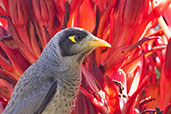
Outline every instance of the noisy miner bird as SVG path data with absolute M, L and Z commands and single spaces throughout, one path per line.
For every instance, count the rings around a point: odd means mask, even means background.
M 90 33 L 83 29 L 74 27 L 75 28 L 69 28 L 62 30 L 55 35 L 49 42 L 43 51 L 39 59 L 28 68 L 22 75 L 15 87 L 13 93 L 9 102 L 2 114 L 70 114 L 74 105 L 74 103 L 78 94 L 81 82 L 81 76 L 80 65 L 84 57 L 94 49 L 97 47 L 111 47 L 107 42 L 96 37 Z

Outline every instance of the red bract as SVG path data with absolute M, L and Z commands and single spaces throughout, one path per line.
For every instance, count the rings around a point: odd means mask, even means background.
M 164 15 L 166 19 L 168 24 L 171 25 L 171 15 L 170 17 L 171 14 L 169 13 L 171 10 L 171 6 L 170 4 L 166 10 L 165 9 Z
M 171 61 L 169 57 L 171 53 L 170 54 L 171 50 L 170 52 L 171 48 L 171 39 L 170 41 L 169 39 L 167 48 L 166 53 L 166 55 L 163 67 L 161 74 L 160 87 L 160 95 L 159 102 L 160 102 L 159 106 L 163 109 L 169 104 L 167 103 L 171 103 L 171 93 L 167 91 L 171 91 L 171 68 L 169 64 L 171 63 Z
M 118 112 L 116 113 L 121 114 L 120 106 L 118 105 L 119 103 L 119 99 L 118 94 L 113 82 L 110 78 L 106 76 L 105 82 L 104 85 L 104 90 L 106 94 L 107 104 L 109 108 L 109 112 L 111 113 Z
M 82 83 L 76 104 L 76 106 L 73 110 L 72 114 L 148 114 L 146 113 L 159 114 L 163 113 L 167 114 L 171 113 L 171 66 L 170 68 L 171 60 L 170 58 L 171 54 L 171 39 L 170 41 L 171 33 L 170 28 L 171 24 L 170 13 L 171 13 L 170 6 L 171 0 L 0 0 L 0 72 L 0 113 L 3 111 L 11 95 L 16 82 L 27 67 L 38 59 L 43 49 L 54 34 L 64 28 L 76 26 L 84 28 L 95 35 L 107 41 L 112 45 L 112 49 L 103 48 L 99 48 L 94 51 L 85 59 L 81 68 L 83 77 Z

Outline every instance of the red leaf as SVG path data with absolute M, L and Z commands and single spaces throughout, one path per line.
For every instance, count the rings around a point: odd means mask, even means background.
M 23 53 L 26 58 L 26 60 L 27 58 L 30 63 L 34 63 L 36 60 L 36 59 L 32 54 L 29 49 L 28 51 L 27 49 L 21 40 L 18 34 L 17 33 L 16 29 L 10 20 L 9 22 L 8 20 L 8 24 L 10 32 L 14 39 L 14 40 L 19 48 L 21 49 Z
M 3 28 L 7 29 L 7 20 L 4 18 L 0 17 L 0 28 L 2 25 Z M 1 37 L 1 33 L 0 35 Z
M 140 92 L 145 86 L 147 84 L 148 76 L 146 76 L 143 81 L 139 87 L 128 100 L 127 102 L 122 109 L 122 114 L 131 114 L 131 110 L 133 109 L 132 105 L 133 106 L 137 96 Z
M 10 84 L 8 81 L 1 79 L 0 79 L 0 97 L 4 99 L 6 101 L 8 101 L 9 100 L 11 96 L 13 91 L 14 85 Z
M 153 10 L 156 14 L 156 15 L 160 15 L 164 13 L 163 12 L 165 11 L 165 9 L 169 8 L 168 7 L 171 2 L 171 0 L 163 0 L 165 1 L 161 0 L 159 0 L 155 1 L 157 0 L 152 0 L 152 4 Z
M 90 98 L 90 100 L 93 104 L 93 105 L 97 107 L 98 111 L 102 114 L 108 114 L 108 111 L 105 105 L 106 104 L 103 104 L 97 99 L 83 88 L 81 86 L 80 90 L 89 100 Z
M 110 15 L 111 11 L 114 6 L 116 2 L 116 0 L 109 0 L 108 3 L 108 4 L 105 9 L 103 14 L 102 15 L 100 19 L 99 25 L 97 33 L 97 37 L 102 37 L 103 31 L 105 27 L 107 27 L 105 23 L 106 23 Z M 103 5 L 105 5 L 104 3 Z
M 165 62 L 164 68 L 165 72 L 164 73 L 167 80 L 171 80 L 171 57 L 170 59 L 171 55 L 171 39 L 169 39 L 166 53 Z
M 155 98 L 149 97 L 146 98 L 140 101 L 139 106 L 138 104 L 139 111 L 143 111 L 145 105 L 150 102 L 154 100 L 155 100 Z
M 121 112 L 119 102 L 119 98 L 118 93 L 116 89 L 112 80 L 107 76 L 106 75 L 104 86 L 104 90 L 106 94 L 107 102 L 109 108 L 110 114 L 116 114 L 114 113 L 121 114 Z
M 171 103 L 169 103 L 165 109 L 163 114 L 170 114 L 171 112 Z
M 170 98 L 171 94 L 170 90 L 171 92 L 171 82 L 170 80 L 171 78 L 167 76 L 171 74 L 166 72 L 168 71 L 166 70 L 168 70 L 166 66 L 167 65 L 163 65 L 161 73 L 160 82 L 160 98 L 158 106 L 163 110 L 168 104 L 169 103 L 171 102 L 171 96 Z
M 75 21 L 78 23 L 79 27 L 83 28 L 90 32 L 93 32 L 94 28 L 95 30 L 96 22 L 96 16 L 94 10 L 93 11 L 92 1 L 88 0 L 84 0 L 81 6 L 80 5 L 79 20 Z
M 9 3 L 8 5 L 9 1 L 7 0 L 0 0 L 0 5 L 1 3 L 0 10 L 0 16 L 9 16 Z
M 164 11 L 164 16 L 166 20 L 169 25 L 170 27 L 171 25 L 171 12 L 170 14 L 171 10 L 171 5 L 167 6 L 169 7 Z
M 70 6 L 70 17 L 68 22 L 67 27 L 74 27 L 74 23 L 75 17 L 79 10 L 78 10 L 83 1 L 84 0 L 72 0 L 70 4 L 69 2 Z
M 152 37 L 150 38 L 144 38 L 136 43 L 132 45 L 128 46 L 123 46 L 119 48 L 113 49 L 113 51 L 109 53 L 111 53 L 111 54 L 106 60 L 104 64 L 104 71 L 107 72 L 109 70 L 114 69 L 118 69 L 122 65 L 124 60 L 127 58 L 131 51 L 132 51 L 140 45 L 141 45 L 146 42 L 150 40 L 154 40 L 159 38 L 157 37 Z
M 100 84 L 99 85 L 97 81 L 92 74 L 87 70 L 89 69 L 86 69 L 86 68 L 83 64 L 81 68 L 83 69 L 81 69 L 84 75 L 83 75 L 88 83 L 88 84 L 93 91 L 94 93 L 99 91 L 99 88 L 98 87 Z M 97 85 L 98 85 L 98 86 L 97 87 Z
M 159 86 L 156 84 L 154 84 L 150 83 L 150 85 L 149 83 L 145 89 L 145 93 L 146 97 L 151 96 L 149 97 L 157 99 L 153 101 L 148 103 L 147 105 L 146 103 L 146 107 L 149 108 L 154 108 L 155 109 L 157 107 L 160 94 Z

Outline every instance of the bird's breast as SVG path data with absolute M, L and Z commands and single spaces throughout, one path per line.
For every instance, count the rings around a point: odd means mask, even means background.
M 77 76 L 77 78 L 71 77 L 74 79 L 72 80 L 73 79 L 59 81 L 57 87 L 56 93 L 55 94 L 51 100 L 50 102 L 45 109 L 42 114 L 70 114 L 72 110 L 72 109 L 74 106 L 75 101 L 79 92 L 79 90 L 81 82 L 81 76 Z

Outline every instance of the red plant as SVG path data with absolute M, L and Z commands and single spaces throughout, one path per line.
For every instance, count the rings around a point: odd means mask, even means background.
M 84 28 L 95 35 L 107 41 L 112 45 L 112 49 L 99 48 L 90 54 L 84 61 L 82 67 L 82 73 L 83 77 L 82 84 L 75 108 L 73 110 L 72 114 L 145 114 L 149 113 L 156 114 L 167 114 L 171 113 L 171 61 L 170 57 L 171 53 L 171 30 L 170 32 L 171 20 L 170 16 L 171 10 L 171 0 L 0 0 L 0 66 L 0 113 L 3 111 L 12 93 L 14 87 L 17 81 L 26 68 L 38 59 L 43 49 L 54 34 L 64 28 L 76 26 Z

